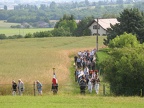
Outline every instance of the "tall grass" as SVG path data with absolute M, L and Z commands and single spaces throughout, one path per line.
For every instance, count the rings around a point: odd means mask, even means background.
M 33 81 L 39 79 L 42 83 L 44 88 L 44 92 L 43 96 L 27 96 L 24 91 L 24 96 L 1 96 L 0 101 L 0 108 L 61 108 L 72 108 L 76 107 L 81 108 L 94 108 L 98 107 L 105 108 L 144 108 L 144 99 L 140 97 L 107 97 L 99 95 L 94 94 L 79 95 L 79 88 L 75 88 L 76 84 L 73 79 L 74 69 L 72 65 L 73 61 L 72 55 L 76 54 L 80 50 L 93 49 L 95 46 L 95 37 L 68 37 L 70 38 L 62 37 L 57 38 L 25 39 L 4 40 L 0 41 L 0 82 L 1 86 L 0 87 L 0 92 L 4 86 L 8 86 L 8 89 L 5 89 L 5 91 L 10 92 L 10 86 L 13 79 L 17 81 L 20 77 L 26 85 L 26 91 L 27 89 L 32 93 Z M 57 95 L 52 95 L 50 88 L 52 75 L 53 71 L 52 69 L 54 66 L 56 69 L 56 75 L 58 79 L 60 90 Z M 104 37 L 100 37 L 99 40 L 100 45 L 102 48 L 102 41 Z M 30 89 L 30 90 L 28 89 L 28 85 Z M 64 92 L 67 90 L 69 92 Z
M 0 55 L 1 53 L 0 60 L 0 84 L 11 84 L 11 81 L 14 80 L 22 79 L 22 81 L 26 84 L 33 84 L 34 81 L 37 80 L 41 81 L 42 83 L 47 85 L 48 88 L 46 88 L 43 90 L 51 92 L 50 89 L 53 70 L 52 68 L 55 67 L 56 69 L 56 75 L 61 86 L 67 84 L 71 84 L 71 82 L 69 68 L 71 64 L 71 61 L 74 61 L 68 56 L 75 54 L 80 50 L 92 49 L 95 48 L 95 37 L 91 37 L 87 36 L 89 37 L 61 37 L 45 38 L 25 39 L 1 40 L 0 43 Z M 101 47 L 101 45 L 104 37 L 100 37 L 99 42 Z

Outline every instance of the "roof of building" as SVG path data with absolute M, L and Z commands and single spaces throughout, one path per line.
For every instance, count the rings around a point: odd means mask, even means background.
M 116 18 L 112 18 L 108 19 L 98 19 L 98 24 L 103 28 L 106 30 L 108 28 L 110 28 L 110 24 L 115 25 L 117 23 L 119 23 Z M 89 26 L 93 25 L 92 24 L 92 23 L 97 22 L 97 18 L 96 20 L 95 18 Z

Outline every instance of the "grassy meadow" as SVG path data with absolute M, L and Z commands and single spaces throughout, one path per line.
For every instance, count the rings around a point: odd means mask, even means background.
M 28 28 L 30 29 L 22 28 L 10 28 L 11 25 L 15 25 L 13 26 L 17 25 L 21 25 L 18 23 L 9 23 L 2 20 L 0 20 L 0 34 L 5 34 L 7 36 L 20 35 L 24 36 L 28 33 L 32 33 L 31 34 L 36 32 L 45 31 L 51 30 L 54 28 Z
M 76 107 L 81 108 L 94 108 L 98 107 L 105 108 L 144 108 L 144 99 L 140 97 L 118 97 L 98 95 L 94 93 L 90 94 L 86 93 L 86 95 L 80 95 L 78 86 L 74 82 L 74 73 L 71 71 L 74 70 L 72 65 L 73 61 L 73 55 L 77 54 L 78 51 L 89 50 L 95 48 L 96 44 L 95 40 L 97 39 L 93 36 L 89 37 L 61 37 L 39 38 L 21 39 L 1 40 L 0 43 L 0 88 L 0 108 L 55 108 L 72 108 Z M 17 83 L 18 78 L 22 80 L 26 86 L 25 87 L 24 96 L 11 96 L 11 81 L 15 79 Z M 60 87 L 57 95 L 53 95 L 51 91 L 51 82 L 53 71 L 52 67 L 56 67 L 56 77 L 58 78 L 59 86 Z M 43 85 L 43 96 L 35 96 L 31 95 L 33 92 L 33 82 L 38 79 Z M 103 44 L 103 37 L 99 37 L 99 49 L 104 47 Z M 3 92 L 8 92 L 8 95 L 3 95 Z M 29 91 L 29 93 L 25 95 L 25 91 Z M 6 85 L 8 88 L 4 89 Z
M 96 107 L 105 108 L 143 108 L 144 106 L 144 102 L 143 104 L 144 99 L 139 97 L 110 97 L 90 96 L 88 95 L 84 96 L 77 94 L 79 95 L 57 95 L 53 96 L 53 95 L 32 97 L 33 96 L 2 96 L 0 99 L 0 107 L 3 108 L 76 108 L 74 107 L 81 108 L 98 108 Z
M 57 78 L 58 78 L 60 84 L 70 84 L 71 82 L 69 77 L 70 75 L 69 68 L 73 59 L 74 58 L 70 58 L 70 56 L 76 54 L 80 50 L 85 50 L 89 49 L 90 50 L 94 48 L 95 48 L 95 37 L 58 37 L 52 38 L 39 38 L 23 39 L 3 40 L 0 41 L 0 55 L 1 53 L 0 60 L 0 84 L 11 84 L 11 81 L 14 80 L 22 79 L 25 84 L 34 84 L 32 83 L 36 80 L 40 80 L 43 84 L 48 84 L 49 86 L 51 85 L 51 81 L 53 70 L 52 68 L 55 67 L 56 69 Z M 102 37 L 98 40 L 100 40 L 100 46 L 102 46 L 102 41 L 104 37 Z
M 18 23 L 11 23 L 7 22 L 4 20 L 0 20 L 0 28 L 10 28 L 11 25 L 15 26 L 20 24 Z

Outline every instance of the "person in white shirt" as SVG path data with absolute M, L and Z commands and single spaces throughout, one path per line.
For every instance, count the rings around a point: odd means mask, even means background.
M 19 95 L 23 95 L 22 94 L 24 90 L 24 84 L 20 78 L 18 81 L 18 91 Z
M 84 69 L 84 73 L 89 73 L 89 68 L 86 66 Z
M 79 58 L 80 56 L 81 58 L 82 53 L 80 50 L 78 53 Z
M 88 84 L 88 89 L 89 93 L 92 93 L 92 86 L 93 88 L 92 83 L 92 79 L 89 75 Z
M 96 74 L 95 79 L 95 91 L 97 95 L 99 92 L 99 88 L 100 80 L 98 76 Z

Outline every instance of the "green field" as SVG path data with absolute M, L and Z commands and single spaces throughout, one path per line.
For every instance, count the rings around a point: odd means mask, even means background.
M 15 28 L 16 29 L 12 28 L 0 28 L 0 34 L 5 34 L 7 36 L 20 35 L 24 36 L 29 33 L 34 34 L 32 33 L 43 31 L 48 31 L 54 29 L 52 28 L 35 28 L 25 29 L 19 28 L 21 29 Z
M 10 28 L 11 25 L 21 25 L 18 23 L 9 23 L 2 20 L 0 22 L 0 34 L 5 34 L 7 36 L 20 35 L 24 36 L 28 33 L 32 33 L 31 34 L 36 32 L 45 31 L 51 30 L 54 28 L 31 28 L 27 29 L 23 28 Z
M 10 96 L 2 96 L 0 99 L 0 107 L 3 108 L 76 108 L 74 107 L 81 108 L 98 108 L 96 107 L 103 108 L 143 108 L 144 106 L 144 98 L 136 97 L 112 97 L 94 96 L 90 96 L 88 95 L 82 96 L 78 94 L 76 95 L 55 95 L 39 96 L 35 97 L 29 96 L 24 96 L 20 97 L 18 96 L 14 97 Z
M 10 28 L 11 25 L 15 26 L 20 24 L 18 23 L 9 23 L 3 20 L 0 20 L 0 28 Z

